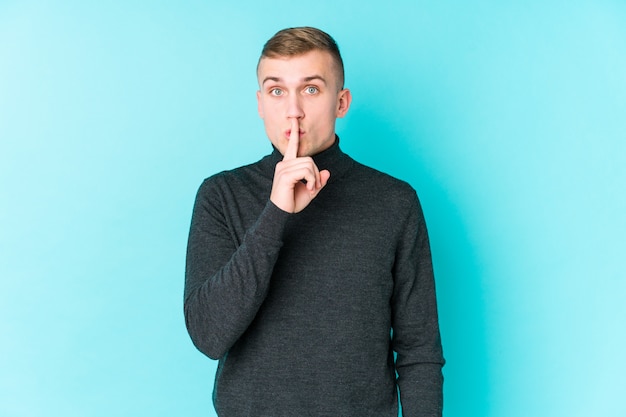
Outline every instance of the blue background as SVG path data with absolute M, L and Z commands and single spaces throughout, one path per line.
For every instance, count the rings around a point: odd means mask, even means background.
M 360 161 L 409 181 L 419 192 L 429 226 L 437 278 L 441 328 L 446 358 L 445 416 L 626 416 L 625 301 L 626 165 L 626 1 L 349 1 L 220 3 L 208 1 L 0 1 L 0 416 L 212 416 L 211 391 L 216 364 L 196 351 L 186 334 L 182 313 L 184 256 L 192 203 L 201 180 L 210 174 L 257 160 L 271 150 L 255 107 L 255 66 L 263 42 L 284 26 L 313 25 L 330 32 L 341 46 L 354 99 L 350 114 L 337 125 L 344 150 Z

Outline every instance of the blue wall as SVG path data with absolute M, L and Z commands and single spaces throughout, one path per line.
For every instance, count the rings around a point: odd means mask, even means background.
M 622 1 L 435 1 L 371 2 L 322 0 L 295 5 L 289 1 L 243 2 L 231 7 L 208 1 L 104 1 L 0 1 L 0 414 L 4 416 L 211 416 L 210 396 L 215 364 L 194 349 L 185 332 L 182 313 L 184 255 L 192 202 L 201 179 L 215 172 L 254 161 L 271 150 L 255 108 L 255 65 L 262 43 L 283 26 L 314 25 L 330 32 L 341 45 L 354 101 L 350 114 L 338 126 L 344 150 L 361 161 L 409 181 L 418 189 L 429 225 L 435 263 L 446 364 L 445 413 L 449 417 L 605 416 L 626 415 L 626 403 L 621 399 L 626 381 L 625 293 L 626 175 L 626 3 Z

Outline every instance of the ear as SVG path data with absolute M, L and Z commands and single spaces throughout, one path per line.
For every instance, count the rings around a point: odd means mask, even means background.
M 257 110 L 260 117 L 260 118 L 264 119 L 263 106 L 261 102 L 261 94 L 260 90 L 256 92 L 257 102 Z
M 349 89 L 342 89 L 338 94 L 337 103 L 336 118 L 340 118 L 344 117 L 347 113 L 349 109 L 352 100 L 351 93 Z

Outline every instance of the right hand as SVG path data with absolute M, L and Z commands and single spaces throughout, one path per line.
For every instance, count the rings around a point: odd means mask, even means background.
M 298 213 L 309 205 L 327 183 L 331 173 L 327 170 L 320 171 L 311 157 L 298 157 L 299 139 L 299 123 L 297 118 L 293 118 L 291 122 L 291 131 L 287 147 L 282 161 L 276 165 L 270 199 L 274 204 L 282 210 L 291 213 Z

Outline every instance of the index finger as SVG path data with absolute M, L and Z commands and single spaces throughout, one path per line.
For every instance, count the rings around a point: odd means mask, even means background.
M 299 145 L 299 126 L 298 119 L 293 118 L 291 124 L 291 129 L 288 144 L 284 156 L 283 160 L 296 159 Z

